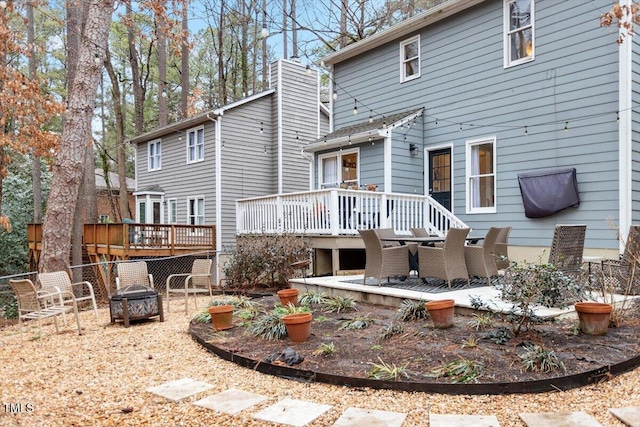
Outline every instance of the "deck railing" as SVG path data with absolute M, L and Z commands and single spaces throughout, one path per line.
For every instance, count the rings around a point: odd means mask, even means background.
M 120 246 L 126 249 L 131 248 L 209 248 L 215 251 L 215 226 L 200 226 L 169 224 L 118 223 L 101 223 L 97 224 L 85 224 L 83 238 L 86 247 L 97 246 Z
M 338 189 L 328 189 L 304 192 L 273 195 L 240 200 L 236 202 L 236 221 L 238 234 L 287 232 L 320 235 L 358 235 L 358 229 L 367 228 L 393 228 L 399 236 L 411 234 L 410 228 L 424 227 L 432 234 L 443 236 L 450 227 L 468 227 L 431 197 L 419 195 Z

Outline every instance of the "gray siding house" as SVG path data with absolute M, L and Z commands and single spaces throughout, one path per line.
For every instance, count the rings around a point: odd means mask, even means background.
M 509 246 L 513 258 L 532 260 L 551 244 L 555 224 L 587 224 L 585 254 L 615 254 L 620 248 L 616 228 L 625 236 L 630 224 L 640 222 L 639 83 L 638 36 L 628 37 L 622 45 L 616 45 L 617 28 L 599 28 L 599 15 L 611 9 L 611 0 L 577 1 L 541 0 L 451 0 L 323 58 L 332 82 L 332 131 L 304 149 L 314 156 L 313 182 L 315 189 L 376 184 L 380 191 L 431 196 L 473 229 L 473 235 L 483 235 L 490 226 L 513 226 Z M 580 204 L 549 216 L 533 218 L 526 217 L 517 175 L 525 173 L 555 171 L 560 168 L 575 168 Z M 549 185 L 549 195 L 558 189 Z
M 131 139 L 131 143 L 136 147 L 136 223 L 215 224 L 217 232 L 217 273 L 220 267 L 220 255 L 226 248 L 235 244 L 236 228 L 236 199 L 262 196 L 267 194 L 308 190 L 310 186 L 311 170 L 310 158 L 303 156 L 302 147 L 315 140 L 328 129 L 328 110 L 320 103 L 318 74 L 296 61 L 280 60 L 270 65 L 270 89 L 216 109 L 155 130 Z

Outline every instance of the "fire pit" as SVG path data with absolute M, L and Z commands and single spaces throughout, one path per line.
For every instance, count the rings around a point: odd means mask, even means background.
M 115 323 L 116 319 L 122 319 L 126 328 L 131 320 L 147 319 L 158 315 L 162 323 L 164 320 L 162 301 L 162 296 L 153 288 L 142 285 L 131 285 L 117 290 L 110 298 L 110 311 L 111 323 Z

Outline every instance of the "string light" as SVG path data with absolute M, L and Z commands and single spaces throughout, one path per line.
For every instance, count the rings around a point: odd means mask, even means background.
M 372 111 L 370 108 L 369 123 L 372 123 L 373 122 Z
M 337 93 L 335 90 L 332 95 L 333 100 L 336 100 L 337 98 Z
M 261 120 L 260 125 L 260 134 L 263 134 L 264 130 L 263 127 L 263 123 Z
M 565 124 L 564 131 L 567 132 L 568 132 L 568 121 L 566 121 Z
M 459 126 L 459 132 L 462 132 L 462 123 L 460 123 Z
M 94 56 L 94 62 L 96 65 L 100 65 L 102 61 L 99 54 L 97 52 Z
M 1 1 L 0 2 L 0 8 L 2 9 L 6 9 L 7 5 L 7 2 L 3 0 Z
M 528 135 L 528 130 L 526 124 L 524 128 L 525 134 L 526 135 Z
M 263 149 L 265 154 L 267 153 L 267 147 L 265 144 Z
M 307 76 L 311 76 L 311 69 L 309 64 L 307 64 L 306 67 L 306 74 Z
M 296 131 L 296 140 L 299 141 L 299 133 L 300 132 Z
M 438 125 L 438 120 L 436 117 L 435 121 L 435 125 Z
M 350 134 L 348 137 L 348 144 L 351 145 L 352 145 L 351 136 Z
M 163 98 L 167 98 L 168 96 L 167 92 L 165 88 L 163 88 L 162 91 L 161 95 Z
M 263 39 L 267 37 L 268 35 L 268 31 L 266 27 L 267 26 L 263 26 L 261 30 L 261 36 Z
M 619 112 L 616 112 L 616 119 L 617 123 L 620 123 L 620 119 Z
M 358 114 L 357 107 L 357 99 L 354 99 L 354 103 L 353 114 L 356 115 Z

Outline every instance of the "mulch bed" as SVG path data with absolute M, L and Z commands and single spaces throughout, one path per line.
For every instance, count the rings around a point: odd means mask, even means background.
M 358 302 L 356 311 L 336 313 L 324 313 L 320 307 L 312 307 L 314 319 L 309 340 L 302 343 L 291 343 L 288 338 L 270 341 L 247 334 L 241 319 L 235 319 L 235 326 L 228 331 L 216 332 L 210 324 L 190 324 L 191 333 L 202 342 L 209 343 L 227 352 L 260 362 L 290 347 L 305 359 L 294 367 L 298 369 L 356 378 L 367 378 L 367 373 L 376 364 L 404 368 L 404 373 L 397 381 L 440 383 L 456 383 L 456 376 L 435 376 L 434 371 L 447 363 L 464 359 L 482 364 L 481 375 L 472 383 L 501 383 L 531 381 L 574 375 L 625 362 L 640 355 L 640 310 L 637 305 L 629 313 L 623 326 L 609 329 L 606 336 L 591 336 L 580 333 L 577 328 L 577 320 L 569 319 L 537 325 L 516 337 L 511 336 L 506 343 L 500 344 L 490 337 L 501 327 L 512 328 L 506 318 L 495 315 L 492 326 L 483 330 L 477 330 L 469 324 L 473 317 L 456 314 L 453 328 L 436 330 L 429 319 L 402 323 L 397 317 L 397 309 Z M 554 352 L 566 369 L 547 372 L 524 371 L 521 357 L 532 343 Z M 340 329 L 343 321 L 363 316 L 374 321 L 365 329 Z M 404 332 L 387 339 L 380 339 L 381 331 L 391 323 L 404 325 Z M 266 310 L 271 310 L 278 301 L 277 296 L 269 295 L 254 299 Z M 335 345 L 335 353 L 325 356 L 313 354 L 322 343 Z

